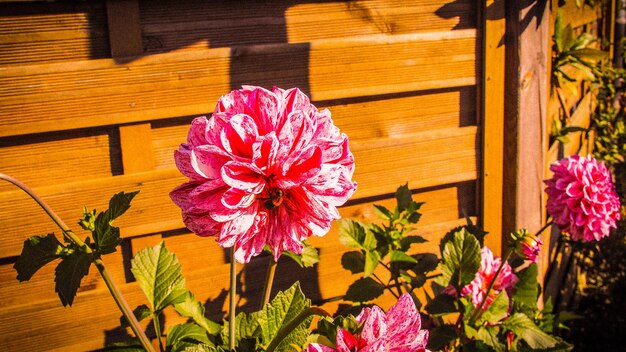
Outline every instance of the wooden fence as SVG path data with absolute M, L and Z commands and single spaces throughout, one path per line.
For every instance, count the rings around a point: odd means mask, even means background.
M 141 190 L 128 213 L 118 221 L 124 240 L 120 251 L 103 257 L 133 308 L 145 301 L 129 270 L 129 259 L 136 251 L 164 240 L 181 262 L 188 287 L 219 318 L 225 302 L 229 263 L 213 239 L 199 238 L 184 229 L 179 209 L 170 201 L 167 193 L 185 179 L 174 166 L 173 152 L 185 139 L 189 123 L 194 116 L 210 114 L 218 97 L 245 84 L 302 88 L 318 107 L 329 107 L 336 125 L 349 136 L 356 163 L 357 194 L 341 211 L 343 217 L 373 220 L 372 203 L 392 205 L 395 188 L 407 182 L 417 200 L 426 202 L 419 232 L 431 241 L 415 250 L 437 251 L 438 239 L 451 228 L 464 223 L 464 214 L 480 220 L 493 235 L 488 240 L 496 253 L 501 251 L 504 115 L 504 1 L 440 0 L 315 1 L 305 0 L 261 2 L 249 1 L 113 1 L 0 3 L 0 171 L 28 183 L 69 225 L 82 216 L 82 207 L 104 209 L 112 193 Z M 28 197 L 8 184 L 0 184 L 0 346 L 3 351 L 32 350 L 93 350 L 119 338 L 119 312 L 95 269 L 85 279 L 72 308 L 62 308 L 54 291 L 52 267 L 44 268 L 27 283 L 18 283 L 13 267 L 25 238 L 58 230 Z M 344 247 L 340 246 L 335 225 L 327 236 L 310 241 L 320 252 L 321 262 L 312 269 L 298 270 L 282 259 L 278 268 L 276 289 L 284 288 L 299 278 L 308 297 L 333 313 L 340 302 L 325 302 L 330 298 L 341 296 L 356 277 L 340 266 Z M 259 257 L 242 270 L 241 309 L 256 309 L 268 257 Z M 167 314 L 166 326 L 181 322 L 174 314 Z M 377 302 L 387 308 L 392 301 L 385 296 Z

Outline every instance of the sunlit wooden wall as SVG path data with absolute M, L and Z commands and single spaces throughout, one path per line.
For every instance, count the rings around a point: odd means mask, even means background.
M 179 210 L 170 200 L 167 193 L 185 180 L 174 167 L 173 152 L 184 140 L 192 117 L 210 114 L 218 97 L 245 84 L 302 88 L 318 107 L 329 107 L 336 125 L 349 136 L 356 163 L 357 194 L 340 212 L 345 217 L 373 220 L 372 203 L 392 205 L 394 189 L 408 181 L 417 201 L 425 201 L 419 232 L 432 241 L 418 249 L 436 252 L 439 238 L 449 229 L 463 223 L 464 214 L 480 219 L 483 207 L 497 215 L 501 208 L 502 81 L 503 17 L 482 16 L 483 3 L 471 0 L 287 1 L 115 1 L 0 3 L 0 172 L 15 176 L 34 188 L 68 224 L 75 224 L 84 207 L 103 209 L 112 193 L 140 190 L 130 210 L 118 221 L 124 240 L 121 250 L 103 258 L 133 307 L 145 302 L 128 269 L 132 253 L 162 240 L 178 255 L 189 287 L 217 319 L 221 316 L 227 288 L 228 264 L 223 251 L 209 238 L 199 238 L 184 229 Z M 59 231 L 26 195 L 7 184 L 0 184 L 0 349 L 6 351 L 65 350 L 93 350 L 119 338 L 119 312 L 95 269 L 86 277 L 72 308 L 63 308 L 54 291 L 52 265 L 40 270 L 29 283 L 17 283 L 13 266 L 25 237 Z M 336 225 L 327 236 L 310 241 L 320 250 L 321 262 L 312 269 L 298 270 L 286 260 L 279 264 L 277 288 L 284 288 L 299 278 L 307 295 L 316 303 L 344 294 L 349 283 L 357 278 L 341 267 L 342 246 L 338 243 Z M 259 257 L 246 267 L 241 276 L 241 309 L 256 310 L 268 257 Z M 482 167 L 482 155 L 488 155 L 494 173 Z M 485 10 L 503 14 L 501 1 Z M 181 322 L 174 314 L 168 314 L 166 326 Z M 337 311 L 339 302 L 323 304 L 331 312 Z M 484 146 L 483 129 L 494 121 Z M 387 307 L 392 301 L 386 296 L 378 302 Z M 483 74 L 490 76 L 483 87 Z

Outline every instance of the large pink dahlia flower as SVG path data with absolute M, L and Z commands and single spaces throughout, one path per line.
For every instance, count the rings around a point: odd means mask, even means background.
M 286 250 L 301 254 L 302 241 L 312 235 L 323 236 L 329 231 L 331 221 L 339 218 L 337 207 L 344 204 L 357 188 L 352 179 L 354 168 L 354 158 L 348 147 L 348 138 L 333 124 L 329 110 L 319 111 L 300 90 L 275 88 L 271 91 L 259 87 L 245 86 L 220 98 L 211 118 L 201 117 L 193 119 L 186 142 L 175 153 L 176 166 L 190 180 L 171 191 L 171 199 L 182 209 L 184 224 L 199 236 L 216 236 L 219 244 L 227 248 L 234 246 L 236 260 L 245 264 L 268 244 L 276 260 Z
M 428 330 L 421 330 L 421 318 L 410 295 L 405 294 L 400 297 L 398 301 L 386 314 L 378 307 L 364 308 L 356 319 L 359 324 L 363 324 L 361 332 L 357 337 L 342 328 L 338 329 L 336 340 L 336 349 L 316 343 L 310 344 L 305 352 L 415 352 L 426 351 L 428 336 Z
M 461 289 L 461 296 L 470 296 L 472 302 L 476 307 L 481 304 L 486 294 L 490 283 L 494 278 L 496 273 L 502 262 L 502 259 L 494 256 L 491 250 L 486 246 L 481 249 L 481 265 L 473 281 Z M 502 291 L 506 291 L 508 295 L 512 294 L 512 290 L 518 280 L 517 276 L 513 272 L 509 264 L 505 262 L 503 267 L 496 279 L 482 309 L 485 310 L 496 298 Z
M 619 198 L 614 188 L 610 173 L 604 164 L 591 157 L 582 157 L 578 155 L 573 155 L 553 163 L 550 168 L 553 173 L 553 177 L 545 182 L 547 186 L 545 191 L 548 195 L 547 210 L 554 222 L 563 231 L 570 234 L 573 240 L 582 240 L 588 242 L 600 239 L 610 235 L 610 229 L 616 227 L 616 223 L 620 218 L 620 205 Z

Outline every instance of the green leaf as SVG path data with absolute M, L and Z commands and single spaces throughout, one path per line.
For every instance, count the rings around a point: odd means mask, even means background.
M 378 265 L 381 258 L 379 253 L 375 251 L 367 251 L 365 254 L 364 276 L 365 277 L 369 277 L 375 270 Z
M 347 219 L 344 219 L 339 222 L 339 239 L 342 244 L 347 247 L 352 248 L 356 248 L 361 249 L 365 248 L 366 232 L 368 232 L 363 224 L 359 223 L 359 222 Z
M 538 327 L 535 324 L 531 319 L 524 314 L 520 313 L 516 313 L 508 318 L 504 323 L 504 325 L 507 329 L 512 331 L 524 341 L 533 349 L 544 349 L 553 347 L 557 344 L 557 340 L 544 332 Z
M 427 345 L 427 348 L 432 351 L 437 351 L 442 349 L 442 348 L 458 338 L 456 328 L 454 325 L 443 325 L 436 327 L 430 332 Z
M 88 274 L 90 266 L 93 260 L 93 255 L 80 251 L 75 251 L 70 255 L 66 256 L 59 264 L 55 270 L 55 289 L 64 306 L 71 306 L 77 291 L 80 286 L 81 279 Z
M 455 298 L 447 294 L 439 294 L 425 306 L 425 310 L 432 315 L 442 315 L 450 313 L 458 312 L 458 308 L 456 304 Z
M 350 271 L 353 275 L 354 274 L 360 273 L 364 271 L 365 261 L 365 257 L 363 253 L 359 251 L 350 251 L 352 252 L 347 252 L 342 255 L 341 262 L 343 268 Z
M 23 245 L 22 252 L 13 267 L 17 272 L 17 278 L 20 282 L 29 280 L 33 276 L 35 272 L 48 263 L 67 254 L 67 248 L 62 245 L 52 233 L 45 236 L 34 236 L 25 240 Z
M 259 324 L 258 318 L 259 312 L 250 314 L 243 312 L 236 315 L 236 333 L 235 340 L 240 341 L 244 339 L 255 339 L 261 337 L 261 328 Z M 226 321 L 224 325 L 226 332 L 228 331 L 228 322 Z M 224 341 L 228 341 L 227 335 Z
M 183 324 L 179 324 L 172 327 L 168 330 L 166 338 L 166 345 L 169 351 L 173 352 L 178 351 L 184 351 L 186 347 L 192 346 L 201 343 L 208 344 L 208 345 L 212 344 L 208 337 L 206 330 L 198 325 L 191 323 L 187 323 Z
M 374 204 L 374 210 L 377 217 L 383 220 L 388 220 L 393 218 L 392 214 L 386 207 L 379 205 Z
M 344 298 L 345 300 L 355 302 L 367 302 L 372 300 L 382 295 L 384 291 L 385 287 L 373 279 L 368 277 L 369 278 L 362 278 L 357 280 L 349 286 L 349 287 Z
M 518 281 L 515 286 L 515 290 L 512 301 L 520 303 L 528 307 L 536 310 L 537 306 L 537 301 L 539 293 L 539 284 L 537 280 L 538 272 L 538 268 L 537 264 L 533 263 L 531 265 L 517 273 Z
M 563 11 L 559 8 L 556 15 L 554 31 L 554 40 L 556 48 L 557 53 L 563 52 L 564 48 L 564 40 L 565 24 L 563 20 Z
M 183 317 L 191 318 L 194 322 L 206 330 L 210 335 L 217 335 L 220 331 L 221 325 L 212 321 L 205 317 L 205 308 L 201 302 L 197 301 L 191 292 L 187 291 L 183 301 L 174 305 L 175 310 Z
M 144 304 L 143 304 L 133 309 L 133 313 L 137 320 L 139 322 L 151 316 L 151 312 L 149 308 Z M 123 327 L 129 327 L 130 325 L 128 321 L 124 315 L 123 314 L 120 318 L 120 325 Z
M 159 312 L 169 305 L 173 305 L 184 301 L 187 291 L 185 287 L 185 280 L 182 276 L 181 271 L 181 267 L 175 255 L 171 253 L 166 249 L 165 245 L 163 242 L 151 248 L 146 248 L 139 252 L 131 261 L 131 270 L 148 300 L 153 312 Z
M 417 263 L 417 260 L 404 252 L 403 251 L 391 250 L 390 253 L 390 261 L 393 262 L 400 262 Z
M 481 322 L 496 323 L 507 317 L 508 313 L 509 305 L 509 299 L 506 291 L 501 291 L 496 298 L 487 308 L 482 314 L 479 321 Z
M 100 254 L 106 254 L 115 252 L 117 246 L 121 241 L 119 228 L 112 226 L 111 222 L 126 212 L 130 207 L 130 203 L 135 196 L 139 191 L 128 193 L 121 192 L 114 195 L 109 202 L 109 208 L 105 211 L 100 213 L 96 218 L 94 224 L 93 236 L 97 251 Z
M 396 190 L 395 195 L 395 196 L 397 203 L 398 210 L 401 212 L 409 208 L 410 204 L 413 202 L 412 198 L 412 194 L 408 187 L 408 183 L 402 186 L 401 186 Z
M 502 352 L 506 351 L 505 345 L 500 342 L 497 337 L 497 332 L 494 328 L 490 327 L 482 326 L 478 331 L 476 338 L 480 341 L 491 347 L 497 352 Z
M 441 265 L 442 271 L 442 275 L 438 282 L 443 286 L 447 286 L 450 282 L 455 288 L 459 289 L 472 281 L 480 266 L 481 257 L 479 241 L 463 227 L 459 229 L 446 235 L 442 241 L 442 260 Z
M 299 315 L 303 311 L 310 307 L 310 301 L 304 295 L 301 290 L 298 282 L 297 282 L 287 290 L 283 292 L 279 292 L 274 299 L 261 310 L 258 314 L 258 320 L 262 333 L 262 340 L 264 344 L 268 344 L 274 339 L 281 328 Z M 303 346 L 310 333 L 309 328 L 313 317 L 309 317 L 290 332 L 277 346 L 276 351 L 293 351 L 292 344 L 296 346 Z
M 305 242 L 302 242 L 304 246 L 301 254 L 297 254 L 290 251 L 283 251 L 282 255 L 285 255 L 295 261 L 300 267 L 305 268 L 313 267 L 317 263 L 319 262 L 319 255 L 317 249 Z

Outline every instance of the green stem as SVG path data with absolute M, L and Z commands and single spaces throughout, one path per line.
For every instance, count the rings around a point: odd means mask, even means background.
M 159 319 L 159 315 L 155 313 L 153 313 L 153 319 L 152 319 L 155 331 L 155 334 L 158 341 L 159 348 L 161 352 L 165 352 L 165 351 L 161 337 L 162 333 Z
M 331 315 L 323 309 L 316 307 L 310 307 L 303 311 L 281 328 L 278 332 L 274 338 L 267 347 L 266 352 L 273 352 L 284 339 L 291 332 L 309 317 L 314 315 L 330 317 Z
M 99 257 L 94 257 L 94 262 L 112 296 L 122 313 L 129 323 L 132 330 L 140 341 L 143 347 L 150 352 L 155 352 L 149 340 L 140 326 L 130 307 L 123 297 L 120 291 L 103 262 Z M 93 253 L 92 249 L 83 242 L 79 237 L 75 235 L 57 214 L 31 189 L 23 183 L 7 175 L 0 173 L 0 178 L 8 182 L 13 184 L 22 190 L 32 198 L 47 214 L 71 241 L 80 247 L 84 249 L 86 253 Z
M 536 236 L 539 236 L 547 229 L 553 224 L 553 220 L 549 220 L 536 234 Z
M 269 264 L 266 275 L 265 285 L 262 298 L 260 310 L 262 310 L 264 306 L 268 304 L 269 302 L 272 288 L 277 264 L 277 263 L 272 256 Z
M 235 335 L 236 327 L 235 322 L 236 316 L 235 312 L 236 308 L 236 287 L 237 283 L 236 272 L 235 249 L 235 246 L 232 246 L 230 253 L 230 283 L 229 306 L 229 350 L 234 352 L 235 348 Z
M 475 309 L 472 314 L 470 318 L 470 324 L 474 325 L 473 324 L 478 317 L 489 296 L 489 294 L 494 285 L 496 280 L 513 252 L 513 248 L 509 248 L 506 253 L 505 257 L 501 259 L 501 263 L 496 273 L 490 282 L 485 294 L 480 304 Z

